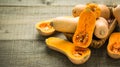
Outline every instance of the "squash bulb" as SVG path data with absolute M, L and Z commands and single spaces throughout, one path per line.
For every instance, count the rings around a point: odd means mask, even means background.
M 45 20 L 47 21 L 42 21 L 36 24 L 36 28 L 40 34 L 44 36 L 48 36 L 54 33 L 55 31 L 55 30 L 50 24 L 52 20 Z
M 52 49 L 62 53 L 67 56 L 72 63 L 77 64 L 82 64 L 86 62 L 89 58 L 91 54 L 91 50 L 88 48 L 83 48 L 77 47 L 72 43 L 63 39 L 62 39 L 55 37 L 51 37 L 47 39 L 46 38 L 46 42 L 45 40 L 47 46 Z
M 112 58 L 116 59 L 120 59 L 120 33 L 112 33 L 109 39 L 109 42 L 107 48 L 108 55 Z

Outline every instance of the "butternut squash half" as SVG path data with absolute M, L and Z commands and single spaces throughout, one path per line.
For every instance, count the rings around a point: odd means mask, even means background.
M 86 62 L 89 58 L 91 54 L 91 50 L 88 48 L 83 48 L 77 47 L 72 43 L 63 39 L 62 39 L 55 37 L 51 37 L 47 39 L 46 38 L 46 43 L 48 47 L 52 49 L 60 52 L 66 55 L 72 63 L 77 64 L 82 64 Z
M 95 26 L 96 18 L 98 18 L 100 15 L 100 11 L 99 7 L 95 4 L 90 4 L 85 8 L 87 9 L 85 9 L 81 12 L 77 27 L 77 28 L 73 36 L 73 43 L 77 46 L 85 48 L 87 48 L 90 44 L 91 43 L 94 30 Z
M 55 30 L 50 24 L 52 20 L 53 19 L 50 20 L 42 21 L 36 24 L 36 28 L 41 35 L 44 36 L 48 36 L 54 33 L 55 31 Z
M 112 58 L 116 59 L 120 59 L 120 33 L 115 32 L 117 33 L 112 33 L 109 39 L 109 42 L 107 48 L 108 55 Z

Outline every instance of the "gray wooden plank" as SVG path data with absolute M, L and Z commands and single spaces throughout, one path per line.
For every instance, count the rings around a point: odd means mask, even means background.
M 41 36 L 37 30 L 36 29 L 34 24 L 1 24 L 0 27 L 0 40 L 39 40 L 44 41 L 46 37 Z M 65 36 L 61 33 L 56 33 L 58 32 L 54 33 L 54 34 L 50 36 L 56 36 L 57 37 L 58 36 L 65 39 Z
M 96 49 L 90 48 L 92 51 L 91 57 L 90 58 L 85 64 L 79 65 L 72 64 L 65 55 L 62 54 L 57 52 L 58 51 L 54 51 L 50 49 L 46 46 L 45 42 L 38 40 L 4 40 L 0 41 L 0 65 L 3 67 L 109 67 L 107 66 L 112 67 L 119 67 L 120 60 L 116 60 L 112 59 L 111 58 L 107 56 L 106 49 L 106 45 L 105 45 L 99 49 Z
M 66 7 L 0 7 L 0 40 L 5 40 L 5 39 L 9 40 L 16 39 L 42 39 L 42 37 L 38 38 L 36 37 L 39 35 L 35 28 L 35 24 L 41 21 L 53 18 L 59 16 L 65 15 L 69 15 L 70 13 L 71 7 L 68 7 L 68 9 L 66 11 L 64 10 Z
M 28 5 L 37 4 L 42 5 L 43 4 L 43 0 L 33 0 L 35 1 L 31 0 L 0 0 L 0 5 Z
M 0 0 L 0 6 L 37 6 L 50 5 L 62 5 L 60 6 L 65 5 L 70 5 L 68 6 L 73 5 L 80 4 L 84 4 L 92 2 L 102 4 L 112 5 L 113 4 L 119 4 L 120 2 L 119 0 L 74 0 L 76 1 L 72 0 L 33 0 L 35 1 L 31 0 Z
M 23 24 L 29 24 L 27 23 L 32 24 L 42 21 L 42 20 L 46 20 L 49 19 L 59 16 L 69 16 L 73 14 L 71 14 L 72 10 L 72 7 L 68 7 L 68 6 L 65 7 L 61 6 L 63 7 L 55 6 L 57 7 L 48 6 L 46 7 L 0 7 L 0 24 L 17 24 L 17 23 L 21 24 L 25 23 Z
M 31 39 L 35 40 L 33 39 L 38 39 L 42 40 L 45 38 L 40 36 L 39 38 L 39 35 L 35 28 L 35 24 L 41 21 L 53 18 L 59 16 L 66 16 L 70 15 L 71 11 L 71 8 L 73 7 L 67 7 L 68 9 L 65 10 L 66 7 L 58 7 L 59 6 L 53 7 L 50 6 L 46 7 L 0 7 L 0 40 L 8 40 L 23 39 L 27 39 L 31 40 Z M 59 37 L 63 37 L 65 36 L 61 36 Z
M 0 41 L 0 65 L 3 67 L 99 67 L 98 64 L 99 61 L 98 60 L 99 58 L 103 58 L 102 56 L 98 57 L 97 55 L 99 51 L 100 51 L 102 50 L 98 50 L 92 49 L 92 54 L 90 58 L 85 64 L 79 65 L 72 64 L 65 55 L 62 54 L 52 50 L 47 47 L 46 46 L 45 42 L 38 40 L 10 40 L 12 41 L 8 40 L 2 40 L 4 41 Z M 105 61 L 104 63 L 106 65 L 107 65 Z M 112 63 L 107 63 L 110 64 Z M 107 60 L 109 60 L 108 58 Z M 119 60 L 118 62 L 120 62 Z
M 39 34 L 37 33 L 35 28 L 34 25 L 26 24 L 22 25 L 24 24 L 14 25 L 16 24 L 7 24 L 9 25 L 5 24 L 3 25 L 2 23 L 0 26 L 1 27 L 0 32 L 1 36 L 0 34 L 0 40 L 11 39 L 27 39 L 25 38 L 30 39 L 32 38 L 33 39 L 37 38 L 34 36 Z M 36 31 L 37 34 L 35 34 Z
M 85 64 L 79 65 L 75 65 L 70 62 L 67 57 L 66 57 L 62 54 L 52 50 L 46 47 L 45 40 L 47 37 L 40 36 L 38 32 L 36 31 L 35 26 L 36 23 L 41 21 L 59 16 L 62 16 L 71 15 L 71 11 L 73 6 L 76 4 L 80 3 L 91 2 L 91 1 L 96 2 L 96 0 L 76 0 L 74 3 L 74 0 L 54 0 L 51 4 L 51 6 L 49 6 L 50 4 L 47 6 L 43 4 L 47 4 L 47 1 L 44 3 L 39 2 L 39 0 L 33 0 L 36 1 L 32 3 L 32 0 L 26 1 L 28 0 L 0 0 L 0 41 L 0 66 L 3 67 L 119 67 L 120 65 L 120 60 L 114 60 L 110 58 L 107 54 L 106 49 L 106 45 L 107 43 L 102 47 L 100 49 L 96 49 L 90 48 L 92 50 L 92 54 L 90 58 Z M 97 2 L 108 4 L 109 4 L 114 1 L 118 3 L 120 2 L 116 0 L 111 1 L 109 0 L 97 0 Z M 64 35 L 61 33 L 57 33 L 51 36 L 54 36 L 59 37 L 65 39 Z M 11 7 L 9 6 L 12 5 Z M 49 0 L 48 1 L 49 3 Z M 68 2 L 70 3 L 67 3 Z

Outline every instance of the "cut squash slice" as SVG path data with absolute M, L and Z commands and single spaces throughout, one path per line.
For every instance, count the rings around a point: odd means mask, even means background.
M 75 32 L 73 38 L 73 43 L 77 46 L 85 48 L 87 48 L 90 44 L 92 40 L 92 36 L 94 31 L 96 18 L 95 15 L 91 10 L 87 9 L 88 10 L 84 10 L 81 14 L 80 16 L 81 18 L 79 20 L 76 31 Z
M 89 46 L 92 41 L 92 38 L 95 26 L 96 18 L 98 18 L 100 15 L 100 9 L 99 11 L 100 8 L 95 4 L 88 4 L 86 8 L 81 12 L 77 27 L 77 28 L 73 36 L 73 43 L 77 46 L 81 47 L 86 48 Z
M 50 24 L 52 20 L 53 19 L 50 20 L 42 21 L 36 24 L 36 28 L 40 34 L 44 36 L 48 36 L 54 33 L 55 31 L 55 30 Z
M 109 39 L 109 42 L 107 47 L 107 51 L 109 56 L 115 59 L 120 59 L 120 33 L 112 33 Z
M 46 38 L 46 43 L 48 47 L 52 49 L 60 52 L 64 54 L 69 58 L 72 63 L 77 64 L 82 64 L 86 62 L 89 58 L 91 54 L 91 50 L 88 48 L 83 48 L 77 47 L 72 43 L 63 39 L 62 39 L 55 37 L 51 37 L 47 39 Z

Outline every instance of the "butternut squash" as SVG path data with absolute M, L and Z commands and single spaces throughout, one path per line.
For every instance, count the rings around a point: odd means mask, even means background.
M 35 26 L 39 33 L 43 36 L 48 36 L 54 33 L 55 31 L 55 30 L 50 24 L 52 20 L 53 19 L 50 20 L 42 21 L 36 24 Z
M 116 59 L 120 59 L 120 33 L 116 32 L 114 33 L 112 33 L 109 39 L 109 42 L 107 48 L 108 55 L 112 58 Z
M 118 7 L 113 8 L 113 14 L 116 19 L 117 19 L 119 27 L 120 27 L 120 5 L 116 6 Z
M 90 46 L 94 48 L 99 48 L 104 45 L 106 41 L 114 30 L 117 24 L 116 19 L 112 20 L 114 19 L 110 20 L 110 24 L 108 25 L 109 27 L 108 26 L 109 31 L 108 29 L 108 34 L 105 38 L 101 39 L 94 39 L 93 37 L 93 39 Z
M 98 4 L 99 7 L 101 11 L 100 17 L 102 17 L 106 19 L 109 19 L 110 17 L 110 10 L 107 6 L 102 4 Z M 83 10 L 85 9 L 86 5 L 80 4 L 76 5 L 75 5 L 72 10 L 72 14 L 74 17 L 78 17 Z
M 74 18 L 72 17 L 57 17 L 56 18 L 55 17 L 51 23 L 51 25 L 56 29 L 54 30 L 65 33 L 70 33 L 71 34 L 75 32 L 79 18 L 79 17 Z M 95 27 L 94 34 L 96 37 L 101 39 L 107 37 L 108 31 L 108 24 L 107 20 L 102 17 L 99 17 L 96 21 Z
M 102 17 L 108 20 L 110 17 L 111 13 L 110 12 L 110 8 L 107 6 L 103 4 L 99 4 L 98 6 L 99 6 L 101 10 L 101 14 L 100 17 Z
M 80 4 L 79 5 L 75 5 L 72 10 L 72 14 L 74 17 L 78 17 L 83 10 L 85 9 L 86 5 Z
M 112 20 L 109 21 L 111 21 L 109 25 L 107 26 L 109 26 L 108 29 L 108 34 L 105 38 L 101 39 L 98 39 L 92 38 L 92 42 L 91 42 L 90 46 L 94 48 L 99 48 L 104 45 L 106 41 L 115 28 L 117 24 L 116 19 Z M 72 42 L 72 39 L 74 34 L 72 33 L 64 33 L 64 34 L 68 40 Z
M 95 25 L 94 35 L 98 38 L 102 39 L 107 37 L 109 31 L 108 26 L 109 26 L 107 20 L 102 17 L 99 17 L 96 21 L 96 27 Z
M 57 31 L 61 32 L 74 33 L 75 32 L 78 21 L 79 17 L 73 18 L 75 17 L 57 17 L 53 19 L 51 23 L 51 24 L 55 29 Z
M 98 6 L 94 4 L 90 4 L 85 8 L 87 9 L 84 9 L 80 15 L 80 18 L 78 23 L 77 28 L 73 36 L 73 43 L 77 46 L 85 48 L 87 48 L 90 44 L 91 43 L 94 30 L 95 26 L 96 18 L 98 18 L 100 14 L 99 7 L 96 7 Z
M 86 62 L 89 58 L 91 54 L 91 50 L 88 48 L 83 48 L 77 47 L 72 43 L 63 39 L 62 39 L 55 37 L 48 37 L 50 38 L 46 39 L 46 45 L 50 48 L 57 51 L 62 53 L 66 55 L 72 63 L 77 64 L 82 64 Z

